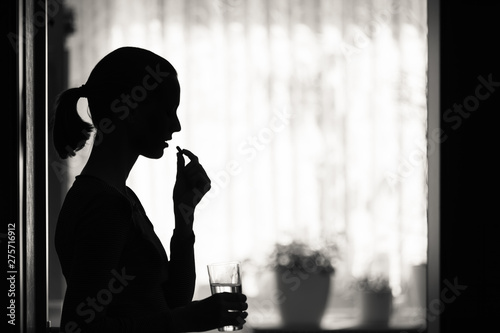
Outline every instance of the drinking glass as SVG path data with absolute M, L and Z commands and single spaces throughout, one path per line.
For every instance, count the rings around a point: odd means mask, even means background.
M 226 292 L 233 293 L 242 293 L 240 270 L 240 266 L 239 262 L 225 262 L 221 263 L 216 263 L 207 265 L 210 285 L 212 295 L 218 293 Z M 235 326 L 231 325 L 218 328 L 218 331 L 234 331 L 243 329 L 242 325 Z

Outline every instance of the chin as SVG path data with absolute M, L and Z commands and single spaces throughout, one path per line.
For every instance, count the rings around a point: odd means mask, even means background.
M 143 156 L 150 159 L 160 159 L 164 154 L 164 150 L 162 149 L 157 149 L 159 150 L 151 151 L 146 151 L 140 154 Z

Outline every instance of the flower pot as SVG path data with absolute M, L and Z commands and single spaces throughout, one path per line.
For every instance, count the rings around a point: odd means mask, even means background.
M 284 269 L 276 269 L 276 279 L 279 298 L 278 302 L 283 326 L 287 328 L 313 329 L 319 328 L 327 303 L 330 290 L 331 278 L 332 274 L 320 272 L 309 273 L 303 272 L 294 272 Z
M 377 327 L 387 327 L 392 313 L 392 293 L 389 291 L 380 292 L 364 291 L 359 291 L 360 311 L 360 323 L 362 326 Z

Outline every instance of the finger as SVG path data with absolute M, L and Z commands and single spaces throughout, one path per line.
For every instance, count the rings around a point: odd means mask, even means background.
M 243 312 L 229 312 L 224 315 L 223 316 L 223 320 L 226 324 L 227 325 L 232 325 L 237 326 L 244 325 L 246 322 L 245 318 L 247 318 L 248 314 L 249 313 Z
M 230 312 L 225 312 L 221 314 L 221 318 L 224 319 L 229 320 L 240 319 L 244 320 L 243 319 L 247 318 L 248 314 L 247 312 L 243 311 L 228 311 Z
M 211 182 L 206 172 L 200 164 L 189 163 L 184 169 L 184 174 L 189 181 L 197 188 L 201 190 L 207 187 L 207 191 L 210 187 Z
M 227 300 L 223 300 L 221 304 L 223 308 L 229 311 L 244 311 L 248 309 L 248 305 L 244 299 L 240 298 L 239 299 Z
M 185 160 L 183 155 L 182 152 L 178 152 L 177 155 L 177 170 L 180 171 L 181 171 L 185 164 Z
M 195 174 L 204 173 L 205 171 L 201 165 L 202 164 L 197 163 L 193 163 L 189 162 L 185 167 L 185 172 Z
M 209 182 L 209 178 L 204 169 L 200 167 L 191 167 L 189 163 L 184 169 L 184 173 L 187 177 L 198 180 L 198 179 L 202 179 Z M 199 166 L 199 165 L 200 164 L 196 165 Z
M 190 178 L 198 180 L 202 180 L 206 182 L 207 182 L 211 181 L 203 167 L 199 164 L 192 165 L 192 163 L 190 163 L 185 167 L 184 171 L 185 175 Z
M 229 311 L 244 311 L 248 309 L 248 304 L 246 303 L 236 302 L 232 302 L 234 303 L 226 303 L 226 306 Z
M 247 303 L 237 302 L 229 302 L 224 304 L 226 309 L 230 311 L 244 311 L 248 309 L 248 305 Z
M 190 160 L 196 163 L 200 162 L 199 161 L 198 157 L 190 151 L 186 149 L 182 149 L 182 151 L 181 151 L 184 155 L 188 156 Z
M 235 293 L 223 292 L 215 295 L 220 295 L 221 298 L 226 301 L 245 302 L 247 301 L 247 297 L 245 294 L 241 293 Z
M 193 188 L 196 188 L 200 190 L 205 188 L 209 189 L 211 183 L 210 179 L 203 170 L 199 168 L 189 167 L 189 163 L 183 170 L 183 174 L 185 178 Z

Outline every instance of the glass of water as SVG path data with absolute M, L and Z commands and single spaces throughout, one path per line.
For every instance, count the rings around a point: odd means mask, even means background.
M 207 265 L 211 290 L 212 295 L 213 294 L 225 292 L 234 293 L 242 293 L 242 289 L 240 271 L 240 266 L 239 262 L 224 262 L 222 263 L 216 263 Z M 231 326 L 225 326 L 218 328 L 218 331 L 234 331 L 243 329 L 242 325 L 236 326 L 229 325 Z

